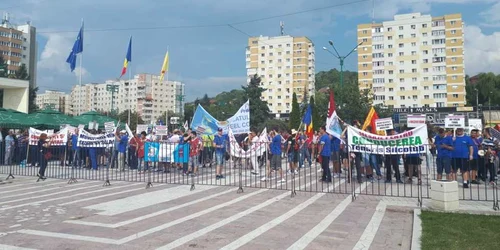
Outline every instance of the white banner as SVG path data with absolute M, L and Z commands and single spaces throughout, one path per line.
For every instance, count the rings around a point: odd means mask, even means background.
M 424 115 L 408 115 L 407 118 L 407 127 L 410 128 L 415 128 L 426 124 L 426 116 Z
M 38 145 L 39 138 L 42 133 L 46 133 L 49 139 L 51 147 L 52 146 L 63 146 L 67 145 L 67 139 L 68 129 L 66 128 L 61 130 L 57 133 L 53 133 L 53 130 L 48 130 L 44 131 L 35 129 L 33 128 L 29 128 L 29 144 L 30 146 L 34 146 Z
M 230 152 L 231 156 L 239 158 L 246 158 L 262 156 L 265 152 L 266 150 L 266 146 L 268 142 L 267 134 L 267 130 L 265 127 L 264 129 L 259 137 L 257 142 L 251 145 L 251 147 L 247 150 L 246 151 L 241 148 L 237 142 L 236 137 L 235 139 L 234 134 L 230 128 L 228 132 L 228 133 L 230 148 Z
M 250 114 L 249 101 L 247 101 L 247 102 L 243 104 L 234 116 L 230 117 L 227 121 L 229 126 L 228 127 L 232 130 L 233 134 L 242 134 L 250 132 Z M 226 131 L 227 129 L 228 128 L 224 129 Z
M 445 128 L 464 128 L 465 130 L 465 117 L 462 115 L 450 115 L 445 117 Z
M 167 126 L 161 125 L 156 125 L 154 129 L 155 129 L 156 133 L 156 135 L 162 136 L 163 135 L 168 135 L 168 131 Z
M 113 147 L 114 145 L 115 140 L 115 136 L 113 133 L 99 134 L 92 134 L 83 129 L 79 131 L 77 146 L 80 147 L 96 147 L 100 148 L 107 147 Z
M 384 136 L 368 133 L 351 126 L 348 127 L 348 144 L 350 152 L 358 152 L 374 154 L 391 155 L 426 153 L 428 148 L 427 141 L 428 136 L 427 131 L 427 125 L 422 125 L 416 128 L 397 135 Z
M 376 119 L 375 122 L 376 130 L 388 130 L 393 129 L 393 123 L 392 118 L 382 118 L 380 119 Z

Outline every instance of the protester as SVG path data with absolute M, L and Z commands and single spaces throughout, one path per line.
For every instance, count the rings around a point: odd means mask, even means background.
M 281 158 L 282 152 L 282 142 L 283 138 L 279 133 L 278 129 L 274 129 L 273 133 L 271 133 L 275 136 L 273 137 L 270 145 L 270 151 L 272 155 L 271 158 L 270 165 L 270 169 L 268 170 L 267 177 L 271 178 L 271 170 L 274 171 L 278 171 L 280 176 L 280 181 L 279 179 L 278 183 L 284 183 L 285 181 L 283 177 L 283 173 L 281 164 L 282 162 Z M 267 180 L 266 176 L 264 176 L 261 180 L 261 181 L 265 181 Z
M 13 130 L 9 130 L 7 135 L 5 138 L 5 158 L 4 163 L 7 165 L 11 165 L 12 163 L 13 158 L 15 149 L 15 141 L 14 132 Z
M 191 174 L 191 176 L 196 176 L 197 172 L 198 172 L 199 162 L 198 158 L 200 157 L 200 152 L 203 145 L 200 138 L 197 135 L 196 131 L 191 131 L 190 142 L 189 165 L 188 170 L 188 174 Z
M 453 144 L 451 136 L 447 136 L 445 129 L 441 128 L 438 131 L 438 135 L 435 137 L 433 146 L 436 147 L 437 151 L 436 165 L 437 169 L 437 180 L 442 180 L 443 169 L 446 174 L 446 179 L 451 181 L 451 158 L 453 149 L 452 144 Z
M 224 163 L 226 150 L 225 148 L 227 143 L 226 138 L 222 135 L 223 130 L 222 128 L 218 128 L 218 132 L 214 139 L 213 145 L 215 149 L 216 165 L 217 163 L 216 172 L 216 179 L 218 180 L 224 178 L 225 178 L 222 174 L 223 165 Z
M 391 155 L 386 155 L 385 158 L 386 175 L 386 179 L 385 183 L 391 183 L 392 181 L 392 176 L 391 167 L 393 168 L 392 169 L 395 173 L 396 183 L 403 183 L 401 179 L 401 176 L 399 166 L 399 160 L 402 156 L 395 154 Z M 396 135 L 396 131 L 394 129 L 390 129 L 387 134 L 390 135 Z
M 480 181 L 476 179 L 478 175 L 478 170 L 482 169 L 484 166 L 484 160 L 483 156 L 479 156 L 479 150 L 483 150 L 482 147 L 483 138 L 479 137 L 479 130 L 475 129 L 474 128 L 471 132 L 470 136 L 472 140 L 473 144 L 472 143 L 473 149 L 473 158 L 470 162 L 469 160 L 469 165 L 471 170 L 470 183 L 478 185 L 482 183 Z M 482 165 L 480 168 L 480 164 Z
M 320 130 L 319 149 L 319 161 L 323 170 L 322 173 L 321 181 L 327 183 L 332 182 L 332 178 L 330 169 L 329 165 L 330 159 L 331 153 L 332 155 L 331 148 L 331 140 L 330 135 L 327 134 L 325 126 L 321 126 Z
M 497 158 L 497 154 L 499 147 L 499 142 L 497 138 L 491 136 L 489 129 L 490 128 L 485 128 L 483 132 L 483 135 L 484 139 L 482 143 L 483 148 L 484 152 L 484 155 L 486 167 L 489 173 L 489 181 L 490 185 L 494 186 L 495 185 L 496 175 L 497 174 L 495 170 L 495 161 Z M 483 177 L 483 181 L 486 181 L 486 173 L 484 173 Z
M 471 137 L 464 135 L 464 128 L 456 128 L 456 135 L 452 138 L 454 151 L 452 153 L 452 165 L 453 169 L 452 174 L 453 180 L 457 181 L 457 172 L 459 169 L 462 174 L 463 180 L 463 188 L 469 188 L 469 173 L 470 169 L 469 162 L 473 160 L 473 155 L 474 151 L 473 146 L 474 144 Z
M 143 173 L 142 170 L 142 166 L 144 163 L 144 171 L 148 170 L 148 167 L 147 162 L 144 162 L 145 152 L 144 147 L 146 140 L 146 132 L 142 131 L 139 138 L 137 140 L 137 152 L 138 164 L 138 168 L 139 174 Z
M 128 140 L 128 136 L 125 134 L 126 132 L 125 130 L 121 130 L 120 132 L 115 134 L 116 140 L 118 143 L 118 169 L 121 171 L 125 171 L 125 157 Z
M 297 168 L 298 160 L 298 148 L 299 146 L 297 142 L 297 132 L 295 129 L 291 129 L 291 134 L 286 141 L 286 152 L 288 157 L 289 169 L 286 173 L 291 173 L 298 174 Z
M 41 179 L 44 180 L 46 179 L 45 174 L 46 169 L 48 160 L 50 160 L 51 155 L 49 150 L 48 149 L 50 145 L 50 141 L 47 141 L 48 137 L 46 133 L 42 133 L 39 138 L 37 146 L 40 153 L 40 158 L 39 160 L 40 168 L 37 176 Z

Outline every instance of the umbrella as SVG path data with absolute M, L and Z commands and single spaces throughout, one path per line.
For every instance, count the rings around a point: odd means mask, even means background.
M 61 125 L 70 124 L 68 125 L 77 126 L 80 122 L 73 118 L 54 110 L 43 110 L 32 114 L 28 115 L 28 119 L 27 124 L 32 127 L 40 128 L 41 127 L 46 128 L 50 128 L 59 129 Z
M 28 120 L 29 122 L 28 116 L 29 115 L 15 110 L 9 109 L 0 108 L 0 126 L 4 127 L 15 128 L 20 128 L 29 127 Z

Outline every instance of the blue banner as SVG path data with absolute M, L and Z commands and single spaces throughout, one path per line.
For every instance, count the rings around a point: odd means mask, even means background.
M 227 126 L 227 122 L 223 122 L 226 124 L 222 124 L 218 121 L 211 115 L 200 105 L 198 105 L 198 106 L 193 117 L 191 124 L 191 128 L 193 131 L 197 131 L 198 133 L 210 135 L 216 134 L 219 127 L 225 127 Z
M 146 142 L 144 148 L 145 152 L 144 159 L 145 162 L 157 162 L 159 161 L 159 157 L 160 145 L 158 142 Z

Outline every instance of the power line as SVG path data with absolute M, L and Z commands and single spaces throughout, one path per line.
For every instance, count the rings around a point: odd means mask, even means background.
M 86 29 L 85 32 L 97 32 L 120 31 L 154 30 L 173 29 L 182 29 L 205 28 L 224 27 L 230 25 L 236 25 L 267 20 L 272 19 L 289 16 L 301 14 L 311 12 L 324 10 L 339 7 L 371 1 L 372 0 L 358 0 L 356 1 L 346 2 L 344 3 L 332 5 L 311 9 L 299 11 L 277 15 L 260 18 L 238 22 L 219 24 L 192 25 L 174 26 L 163 26 L 151 27 L 129 28 L 114 28 L 92 29 Z M 41 34 L 54 33 L 70 33 L 77 32 L 77 30 L 53 31 L 42 31 L 44 30 L 36 32 Z

